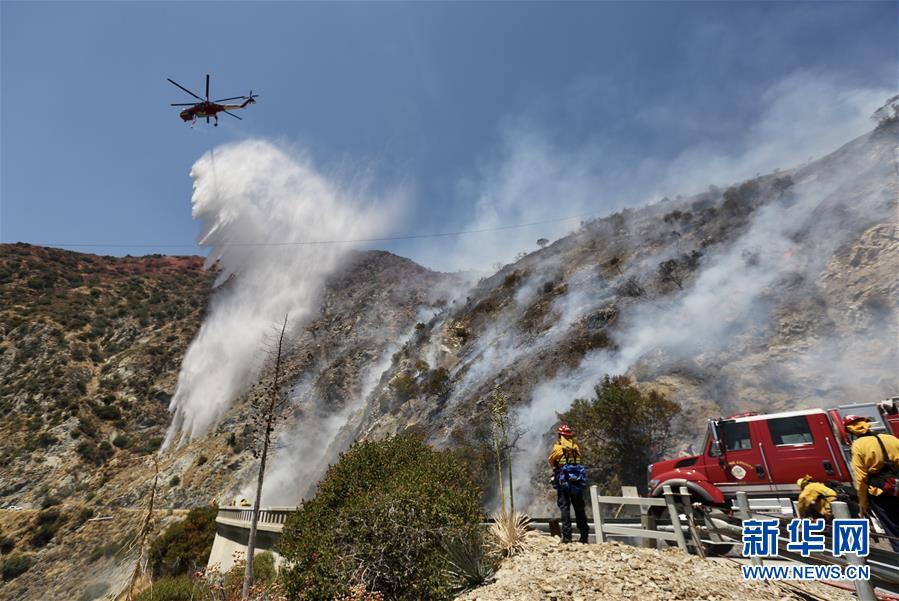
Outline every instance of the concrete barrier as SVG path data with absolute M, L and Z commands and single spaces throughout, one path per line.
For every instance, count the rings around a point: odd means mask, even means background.
M 227 572 L 234 566 L 235 562 L 246 554 L 252 517 L 252 507 L 220 507 L 216 519 L 216 533 L 207 566 L 209 570 L 216 569 L 222 572 Z M 282 561 L 280 554 L 275 550 L 285 523 L 290 515 L 296 511 L 296 507 L 270 507 L 261 509 L 258 522 L 255 554 L 271 552 L 275 559 L 275 565 L 279 566 Z

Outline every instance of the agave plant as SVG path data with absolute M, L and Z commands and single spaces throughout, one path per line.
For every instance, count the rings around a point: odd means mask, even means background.
M 493 516 L 494 521 L 488 530 L 492 536 L 492 542 L 502 557 L 511 557 L 527 549 L 528 545 L 526 538 L 527 533 L 530 528 L 530 520 L 528 516 L 516 511 L 502 511 Z
M 446 572 L 452 582 L 455 594 L 462 593 L 482 585 L 494 576 L 495 566 L 488 555 L 479 537 L 470 536 L 465 538 L 455 539 L 443 545 L 443 549 L 448 565 Z

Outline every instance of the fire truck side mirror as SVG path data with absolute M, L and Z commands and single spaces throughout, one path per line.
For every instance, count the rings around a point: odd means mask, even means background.
M 709 426 L 712 439 L 712 444 L 717 452 L 717 460 L 720 466 L 724 468 L 726 464 L 724 457 L 726 449 L 719 433 L 719 424 L 717 420 L 709 420 Z

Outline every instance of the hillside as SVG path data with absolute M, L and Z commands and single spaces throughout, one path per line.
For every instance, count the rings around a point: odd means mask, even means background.
M 899 242 L 894 122 L 801 167 L 582 223 L 576 231 L 472 284 L 457 275 L 437 273 L 388 252 L 351 252 L 323 284 L 315 309 L 288 340 L 286 391 L 295 410 L 279 428 L 263 503 L 291 505 L 312 492 L 323 469 L 353 441 L 415 428 L 436 445 L 461 449 L 474 475 L 489 489 L 484 442 L 490 426 L 484 400 L 497 383 L 509 394 L 522 435 L 516 459 L 516 498 L 540 514 L 546 485 L 539 468 L 556 416 L 607 374 L 629 373 L 642 387 L 660 389 L 685 408 L 675 427 L 676 447 L 686 450 L 711 416 L 876 400 L 896 393 Z M 184 355 L 206 315 L 230 289 L 227 281 L 213 291 L 213 276 L 199 257 L 104 257 L 18 244 L 0 246 L 0 505 L 58 508 L 48 536 L 33 538 L 42 525 L 40 514 L 5 512 L 1 537 L 12 541 L 11 553 L 32 555 L 37 565 L 0 588 L 0 597 L 25 600 L 30 592 L 64 586 L 78 596 L 99 582 L 89 558 L 99 552 L 109 572 L 129 563 L 128 551 L 103 556 L 105 545 L 126 542 L 80 519 L 88 513 L 117 516 L 121 537 L 133 530 L 131 513 L 145 505 L 154 475 L 153 459 L 170 425 L 169 407 Z M 248 493 L 254 475 L 248 398 L 241 394 L 207 435 L 181 441 L 159 457 L 161 521 L 169 508 L 185 508 Z M 103 582 L 121 582 L 125 569 Z
M 877 400 L 897 393 L 897 316 L 899 248 L 895 146 L 896 123 L 859 138 L 816 162 L 686 198 L 681 198 L 583 223 L 575 232 L 480 281 L 461 301 L 430 321 L 417 338 L 405 345 L 362 412 L 347 424 L 345 438 L 377 436 L 417 424 L 439 445 L 478 444 L 490 424 L 484 401 L 495 383 L 504 387 L 517 408 L 518 425 L 525 431 L 518 456 L 522 498 L 538 499 L 533 487 L 546 487 L 539 466 L 548 448 L 547 435 L 559 413 L 576 397 L 586 397 L 604 373 L 628 373 L 642 385 L 666 392 L 685 409 L 675 429 L 679 448 L 685 449 L 703 432 L 706 418 L 749 410 L 773 411 Z M 427 387 L 420 363 L 445 371 L 447 377 L 437 393 Z
M 101 257 L 18 244 L 0 246 L 2 369 L 0 447 L 5 466 L 0 473 L 0 506 L 16 505 L 48 511 L 5 512 L 0 535 L 15 543 L 3 553 L 27 554 L 37 562 L 33 569 L 0 587 L 5 598 L 29 599 L 28 591 L 73 590 L 79 592 L 106 583 L 112 591 L 127 578 L 135 551 L 128 549 L 154 480 L 153 462 L 171 419 L 168 409 L 182 357 L 213 295 L 227 292 L 227 284 L 212 292 L 213 272 L 203 270 L 203 258 L 150 257 L 130 258 Z M 370 365 L 390 356 L 385 340 L 401 338 L 414 329 L 422 305 L 429 303 L 434 289 L 453 280 L 385 252 L 352 253 L 339 273 L 325 284 L 318 313 L 306 324 L 301 337 L 291 348 L 288 365 L 293 375 L 308 374 L 308 388 L 338 411 L 361 387 L 371 387 Z M 250 423 L 246 405 L 239 402 L 210 435 L 178 447 L 160 457 L 157 532 L 173 508 L 192 507 L 234 495 L 251 476 Z M 56 515 L 46 536 L 36 542 L 34 536 L 48 513 Z M 90 515 L 114 516 L 113 524 L 84 522 Z M 298 401 L 296 420 L 315 409 Z

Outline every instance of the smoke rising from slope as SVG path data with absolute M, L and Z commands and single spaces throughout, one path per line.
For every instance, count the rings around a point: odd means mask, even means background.
M 382 206 L 377 214 L 362 204 L 356 192 L 345 189 L 319 174 L 307 159 L 260 139 L 223 146 L 197 160 L 190 173 L 193 178 L 192 215 L 201 225 L 200 245 L 212 248 L 206 263 L 220 269 L 207 315 L 185 355 L 170 408 L 175 413 L 165 443 L 166 447 L 180 436 L 193 437 L 207 432 L 240 394 L 244 393 L 259 375 L 264 343 L 273 326 L 289 315 L 289 328 L 294 331 L 315 310 L 324 279 L 337 268 L 348 247 L 335 244 L 288 244 L 276 246 L 253 245 L 266 242 L 288 243 L 368 237 L 378 234 L 388 211 Z
M 797 183 L 791 194 L 758 209 L 749 228 L 732 244 L 707 259 L 694 284 L 678 295 L 636 305 L 631 309 L 615 337 L 621 345 L 617 352 L 600 351 L 586 355 L 579 367 L 536 386 L 529 406 L 520 408 L 517 418 L 527 431 L 520 448 L 525 449 L 518 463 L 521 499 L 528 499 L 532 470 L 545 450 L 542 440 L 558 414 L 567 410 L 575 398 L 591 398 L 593 386 L 603 374 L 624 374 L 650 354 L 656 371 L 684 358 L 702 363 L 705 356 L 719 359 L 733 348 L 747 349 L 746 339 L 767 340 L 777 333 L 777 320 L 772 320 L 771 310 L 784 299 L 784 290 L 790 280 L 807 284 L 812 292 L 825 278 L 829 264 L 837 274 L 851 269 L 850 265 L 831 266 L 840 248 L 881 223 L 889 223 L 896 209 L 895 164 L 890 145 L 881 144 L 876 152 L 846 152 Z M 873 394 L 889 392 L 883 381 L 873 382 L 872 373 L 888 373 L 897 360 L 895 312 L 891 319 L 879 318 L 854 332 L 850 339 L 808 336 L 798 352 L 784 348 L 780 380 L 771 379 L 768 391 L 787 390 L 801 399 L 814 398 L 819 390 L 840 386 L 847 391 L 864 390 Z M 724 376 L 736 389 L 756 375 L 726 368 Z M 858 313 L 859 307 L 850 304 L 833 309 L 841 314 Z M 840 356 L 851 349 L 853 357 Z M 855 305 L 865 299 L 859 293 Z M 841 398 L 843 402 L 866 400 Z
M 835 77 L 798 71 L 771 86 L 759 100 L 759 118 L 747 125 L 732 128 L 741 133 L 721 140 L 705 133 L 720 128 L 697 126 L 697 141 L 673 154 L 653 154 L 653 148 L 626 149 L 612 146 L 598 135 L 576 144 L 560 144 L 551 128 L 522 118 L 510 119 L 500 128 L 498 151 L 459 185 L 459 194 L 474 199 L 473 213 L 463 229 L 479 230 L 512 224 L 537 222 L 584 214 L 601 216 L 626 207 L 642 206 L 676 194 L 695 194 L 712 185 L 726 185 L 777 169 L 789 168 L 830 151 L 873 127 L 869 116 L 894 90 L 882 88 L 847 88 Z M 535 250 L 538 237 L 553 240 L 578 228 L 578 218 L 491 234 L 477 234 L 458 239 L 451 248 L 431 244 L 415 256 L 421 263 L 440 270 L 471 269 L 488 272 L 495 262 L 510 262 L 517 253 Z M 637 122 L 655 124 L 660 131 L 686 120 L 702 124 L 704 116 L 681 106 L 676 109 L 661 104 L 634 115 Z

